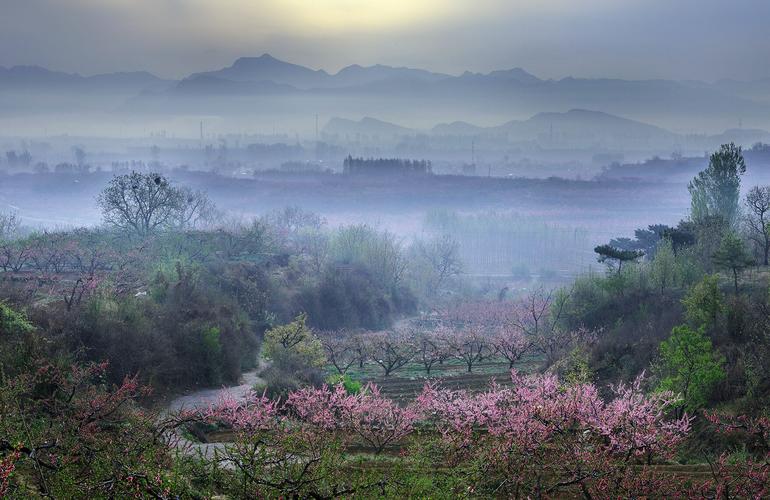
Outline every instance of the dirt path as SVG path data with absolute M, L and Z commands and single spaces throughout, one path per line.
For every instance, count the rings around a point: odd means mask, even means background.
M 205 407 L 212 403 L 216 402 L 222 394 L 229 393 L 238 400 L 244 400 L 251 390 L 256 384 L 265 382 L 257 374 L 264 368 L 260 366 L 256 369 L 243 374 L 239 385 L 227 387 L 200 390 L 187 394 L 176 397 L 168 403 L 166 410 L 167 414 L 183 410 L 188 410 Z
M 265 366 L 263 362 L 259 359 L 257 368 L 251 371 L 243 373 L 240 384 L 235 386 L 226 386 L 216 389 L 203 389 L 179 396 L 171 400 L 166 406 L 162 413 L 166 415 L 183 410 L 191 410 L 199 408 L 204 408 L 217 401 L 222 395 L 229 393 L 239 401 L 244 401 L 252 389 L 256 384 L 265 382 L 258 375 Z M 178 429 L 177 447 L 182 453 L 194 456 L 202 455 L 207 458 L 212 458 L 215 450 L 224 448 L 224 443 L 205 443 L 193 442 L 182 436 Z

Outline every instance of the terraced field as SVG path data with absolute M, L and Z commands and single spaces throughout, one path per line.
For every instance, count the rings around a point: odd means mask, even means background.
M 422 365 L 416 363 L 410 363 L 394 373 L 386 377 L 382 375 L 382 371 L 375 363 L 368 363 L 362 368 L 354 367 L 347 373 L 353 378 L 365 383 L 370 382 L 376 384 L 380 389 L 383 395 L 396 401 L 403 405 L 407 404 L 419 394 L 426 383 L 430 381 L 436 381 L 443 387 L 451 389 L 461 389 L 474 392 L 486 390 L 493 380 L 500 385 L 510 385 L 510 372 L 508 362 L 503 360 L 491 359 L 473 366 L 473 371 L 469 373 L 466 365 L 456 360 L 449 360 L 433 366 L 428 377 Z M 516 364 L 515 368 L 520 371 L 527 372 L 535 370 L 539 359 L 532 357 L 523 360 Z
M 499 385 L 510 385 L 510 378 L 507 371 L 501 371 L 497 373 L 466 373 L 449 376 L 426 378 L 403 378 L 394 376 L 371 379 L 370 381 L 378 385 L 383 395 L 401 404 L 406 404 L 416 398 L 428 380 L 438 380 L 442 387 L 450 389 L 462 389 L 472 391 L 482 391 L 489 387 L 490 382 L 493 378 Z

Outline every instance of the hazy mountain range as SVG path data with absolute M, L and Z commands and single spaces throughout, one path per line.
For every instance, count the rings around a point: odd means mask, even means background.
M 398 141 L 404 137 L 423 134 L 438 138 L 471 137 L 486 141 L 515 142 L 535 141 L 545 146 L 577 147 L 582 146 L 614 147 L 631 149 L 660 148 L 680 149 L 684 147 L 710 147 L 727 142 L 734 142 L 747 145 L 757 142 L 770 142 L 770 132 L 759 129 L 729 129 L 718 134 L 690 136 L 673 132 L 657 126 L 601 112 L 578 109 L 573 109 L 563 113 L 548 112 L 538 113 L 525 120 L 512 120 L 497 126 L 484 127 L 461 121 L 438 124 L 428 129 L 414 129 L 370 117 L 354 120 L 336 117 L 331 119 L 322 129 L 324 136 L 334 138 L 344 137 L 349 140 L 381 142 Z
M 6 68 L 0 66 L 0 91 L 25 89 L 30 90 L 42 89 L 51 90 L 66 90 L 79 89 L 92 91 L 97 90 L 124 90 L 128 89 L 136 92 L 149 89 L 158 89 L 166 87 L 174 82 L 160 78 L 148 72 L 123 72 L 86 76 L 49 70 L 38 66 L 17 66 Z
M 576 135 L 589 119 L 594 127 L 605 127 L 608 134 L 630 133 L 650 138 L 668 137 L 673 129 L 680 134 L 717 132 L 731 128 L 770 128 L 770 80 L 751 81 L 725 80 L 715 82 L 586 78 L 541 79 L 520 68 L 481 73 L 443 74 L 420 69 L 385 66 L 347 66 L 334 74 L 286 62 L 266 54 L 259 57 L 245 57 L 222 69 L 196 73 L 180 80 L 166 80 L 143 71 L 87 76 L 58 72 L 32 66 L 0 67 L 0 113 L 4 107 L 17 113 L 46 111 L 46 105 L 60 111 L 68 106 L 75 113 L 81 102 L 72 99 L 73 94 L 87 101 L 95 95 L 115 94 L 115 101 L 98 101 L 105 111 L 134 114 L 199 115 L 235 116 L 245 114 L 297 129 L 310 133 L 312 117 L 318 114 L 327 119 L 336 116 L 376 116 L 391 122 L 409 124 L 409 128 L 425 129 L 445 121 L 432 132 L 447 135 L 469 135 L 483 133 L 527 134 L 534 127 L 542 134 L 542 125 L 557 120 L 561 131 Z M 572 110 L 588 110 L 625 117 L 635 124 L 583 114 Z M 53 98 L 58 92 L 68 97 L 62 104 Z M 47 94 L 44 100 L 34 99 L 35 94 Z M 473 122 L 489 125 L 485 127 L 473 126 Z

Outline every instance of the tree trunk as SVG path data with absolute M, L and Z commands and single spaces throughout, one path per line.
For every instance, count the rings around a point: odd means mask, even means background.
M 734 282 L 734 291 L 736 297 L 738 294 L 738 280 L 737 269 L 735 268 L 733 268 Z

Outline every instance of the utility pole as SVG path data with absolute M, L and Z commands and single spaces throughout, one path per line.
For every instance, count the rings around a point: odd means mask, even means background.
M 200 146 L 202 150 L 204 147 L 204 136 L 203 121 L 200 121 Z
M 319 118 L 317 113 L 315 116 L 315 142 L 318 143 L 319 139 L 319 127 L 318 122 Z

